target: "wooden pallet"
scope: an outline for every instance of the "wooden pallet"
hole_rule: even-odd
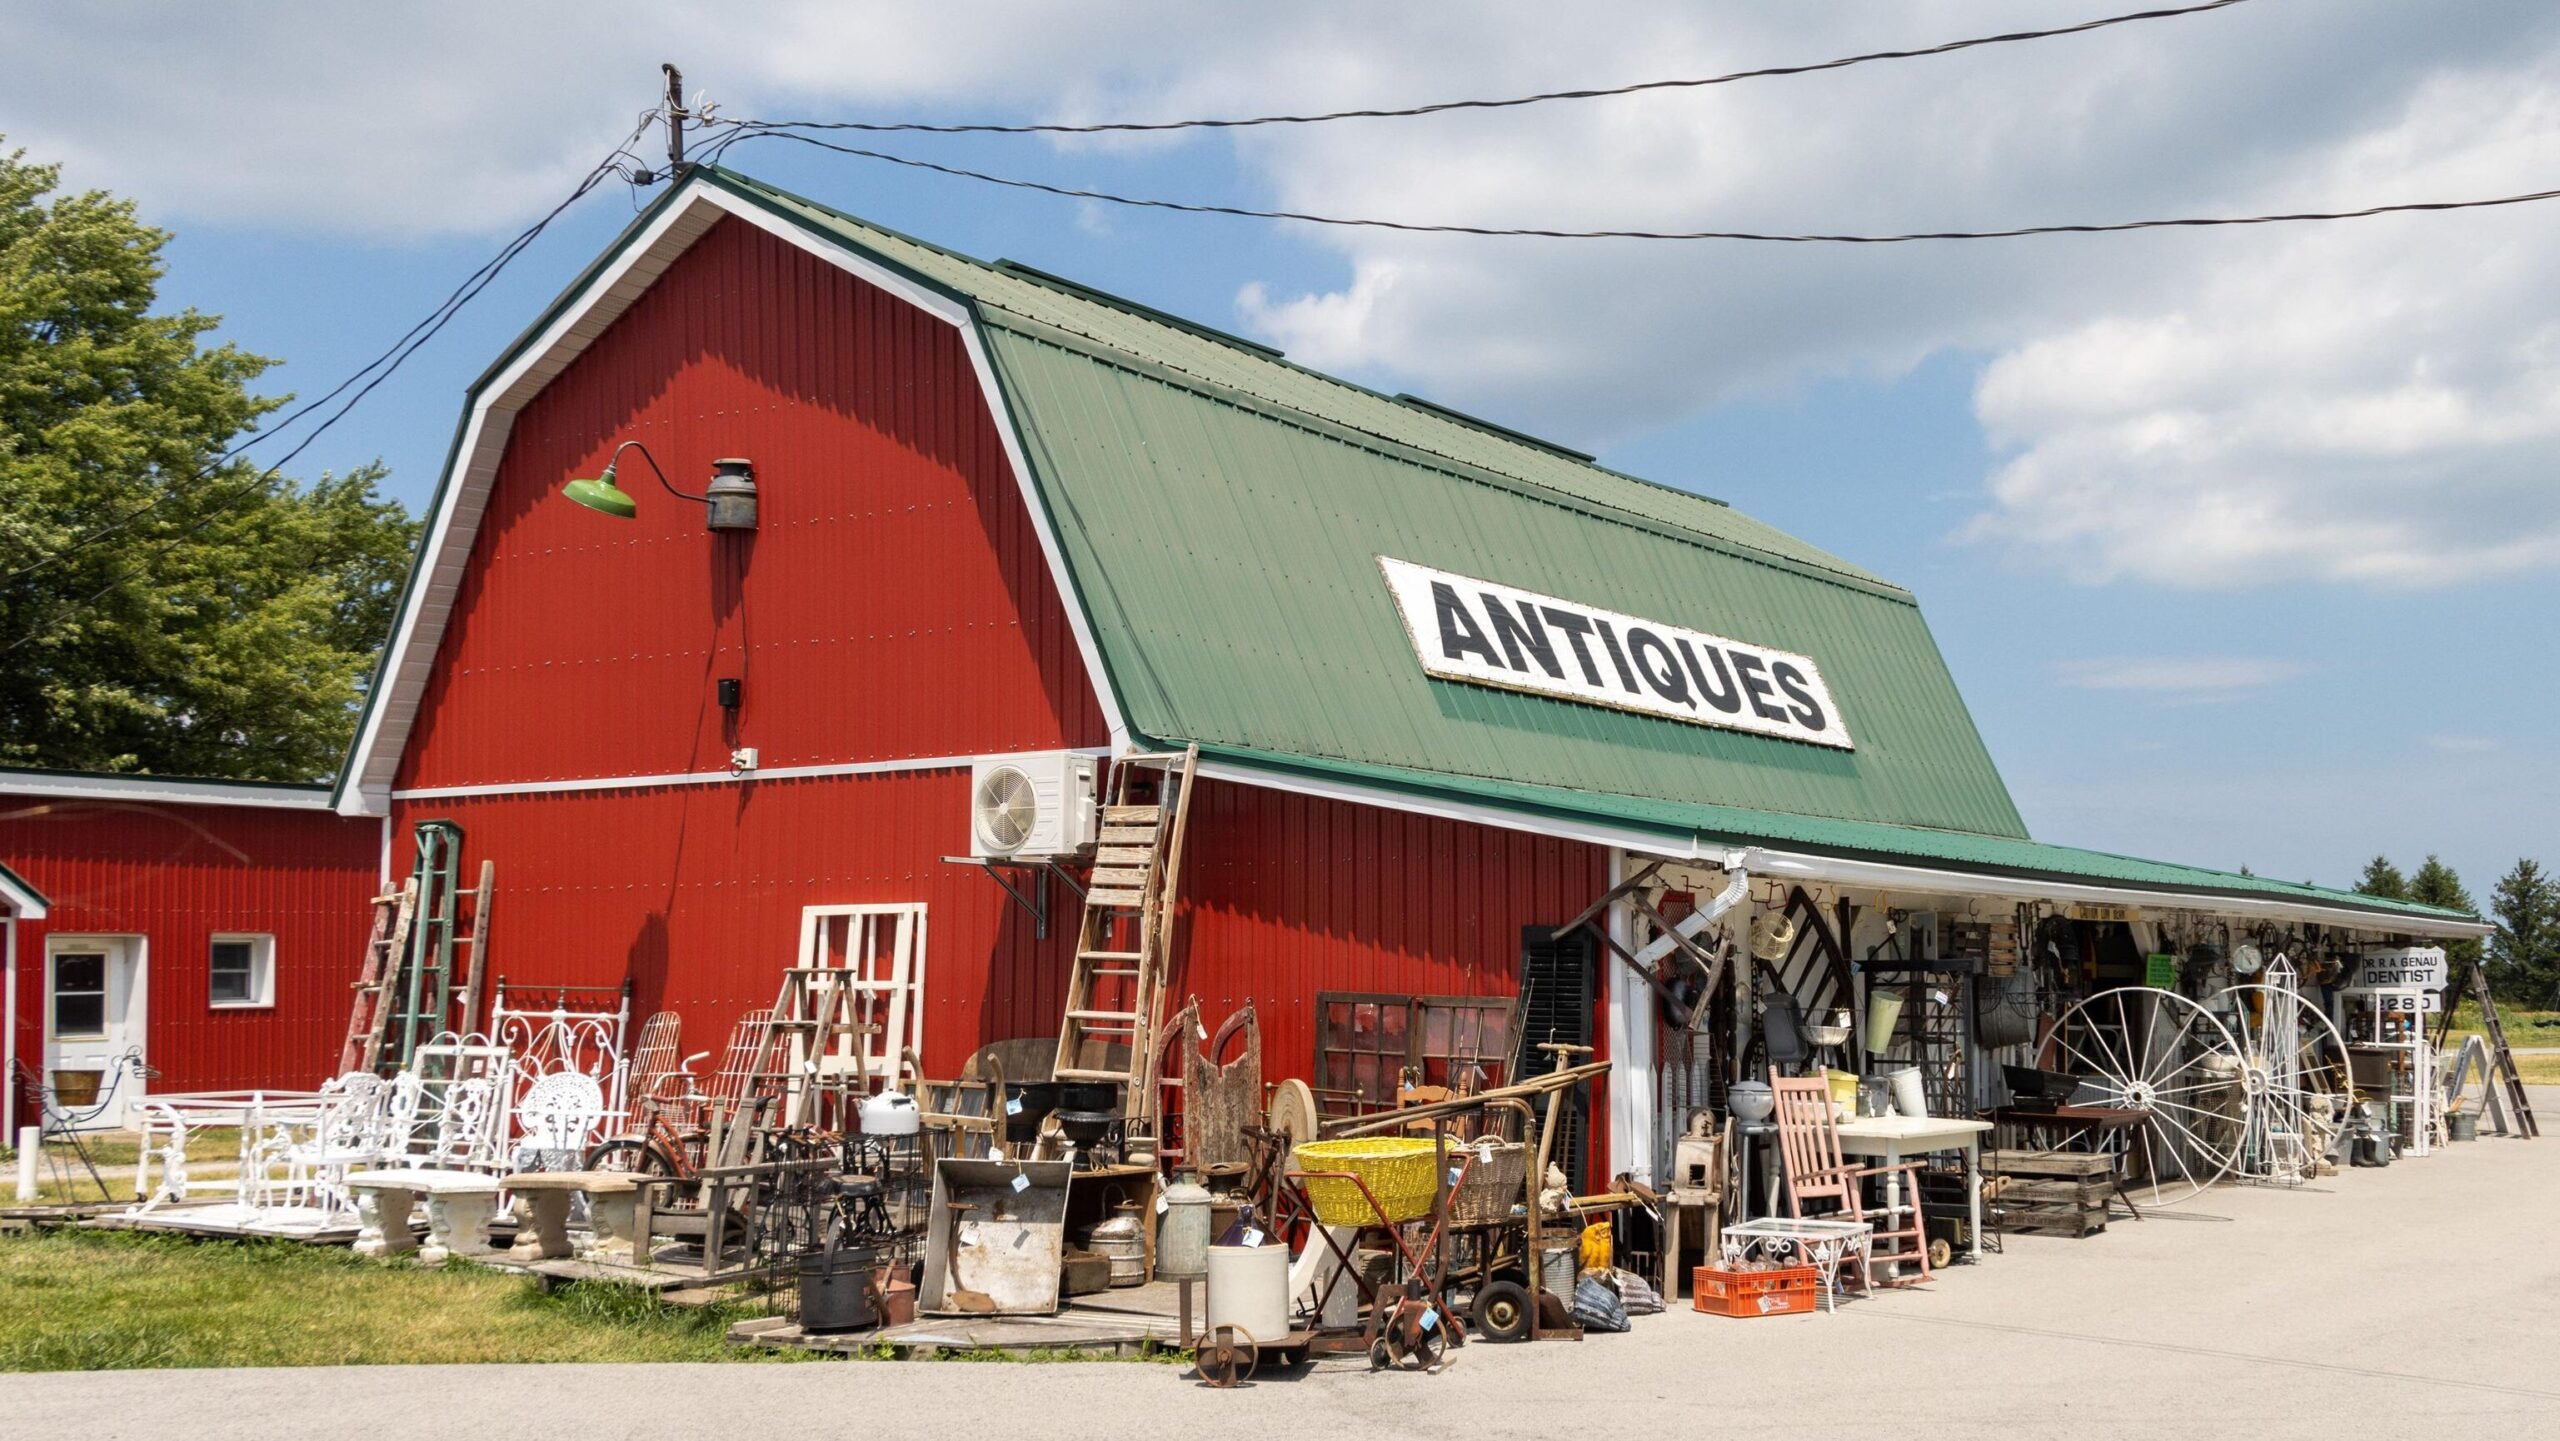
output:
[[[1996,1226],[2003,1234],[2034,1234],[2078,1238],[2103,1233],[2108,1225],[2108,1212],[2103,1205],[2091,1208],[2074,1205],[2001,1205],[1989,1207]]]

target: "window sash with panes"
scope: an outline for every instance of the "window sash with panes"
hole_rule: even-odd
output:
[[[257,936],[222,936],[214,938],[209,945],[208,983],[210,1003],[216,1007],[255,1007],[269,1004],[266,969],[271,955],[272,937]]]
[[[107,987],[107,956],[102,952],[89,951],[73,952],[57,952],[53,958],[52,1034],[58,1039],[103,1039],[106,1034]]]
[[[1404,1072],[1418,1072],[1418,1084],[1471,1094],[1509,1083],[1512,1004],[1511,998],[1327,992],[1318,994],[1317,1083],[1320,1108],[1327,1116],[1349,1116],[1393,1108]]]

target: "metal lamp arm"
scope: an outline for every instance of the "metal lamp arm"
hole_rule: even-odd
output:
[[[668,493],[680,499],[704,504],[708,497],[687,493],[676,489],[668,479],[659,464],[644,443],[636,439],[623,442],[618,446],[608,462],[608,470],[617,469],[622,452],[637,449]]]

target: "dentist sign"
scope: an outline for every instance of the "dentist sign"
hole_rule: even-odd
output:
[[[1808,657],[1380,556],[1386,585],[1427,675],[1845,750],[1855,747],[1816,663]]]

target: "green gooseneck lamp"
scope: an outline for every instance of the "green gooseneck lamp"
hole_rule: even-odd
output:
[[[704,495],[694,495],[676,489],[644,443],[634,439],[618,445],[599,477],[571,479],[562,489],[565,497],[578,505],[614,518],[631,519],[637,514],[636,500],[617,485],[617,467],[623,452],[636,449],[670,495],[706,505],[706,527],[713,531],[754,531],[757,527],[758,495],[750,461],[729,457],[714,461],[714,475]]]

